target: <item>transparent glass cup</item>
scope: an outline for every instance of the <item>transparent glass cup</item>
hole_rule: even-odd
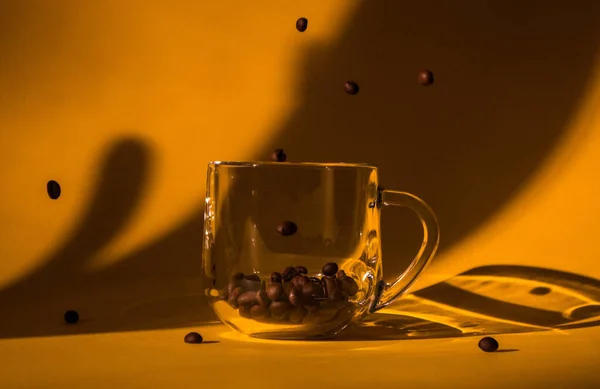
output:
[[[369,314],[386,306],[406,293],[434,255],[439,242],[439,228],[435,214],[421,199],[408,193],[382,189],[379,185],[376,167],[364,164],[331,163],[241,162],[211,162],[208,167],[204,225],[204,239],[202,269],[204,285],[212,307],[220,319],[231,328],[253,337],[277,339],[331,338]],[[409,207],[419,215],[425,233],[422,245],[411,265],[392,283],[383,282],[380,239],[380,212],[382,207],[392,205]]]

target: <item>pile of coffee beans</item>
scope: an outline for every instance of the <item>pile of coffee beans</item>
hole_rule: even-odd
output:
[[[277,272],[272,273],[269,280],[261,280],[257,274],[246,275],[239,273],[234,275],[227,289],[222,295],[231,307],[238,310],[240,316],[266,322],[285,322],[299,324],[318,324],[331,320],[341,311],[352,306],[350,299],[358,293],[359,287],[355,280],[343,271],[338,269],[338,264],[331,262],[322,267],[322,278],[306,276],[308,272],[305,266],[287,267],[281,273]]]

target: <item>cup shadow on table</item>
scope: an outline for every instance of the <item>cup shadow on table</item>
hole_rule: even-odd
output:
[[[405,296],[382,313],[376,313],[368,317],[362,324],[341,335],[338,340],[403,340],[433,338],[448,338],[554,330],[566,330],[600,325],[600,281],[586,276],[535,267],[494,265],[475,268],[442,282]]]

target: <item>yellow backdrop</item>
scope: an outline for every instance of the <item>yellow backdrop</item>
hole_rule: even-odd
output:
[[[422,290],[396,309],[448,325],[461,302],[440,301],[432,292],[442,282],[499,301],[505,299],[545,311],[566,311],[579,304],[597,307],[581,318],[598,320],[600,229],[600,2],[583,0],[515,3],[503,1],[424,2],[336,0],[322,1],[123,1],[26,0],[0,2],[0,177],[2,184],[0,214],[0,338],[12,338],[60,334],[173,328],[214,320],[199,294],[202,215],[206,163],[212,160],[266,159],[272,147],[284,147],[290,160],[370,162],[379,166],[384,187],[409,191],[424,198],[439,215],[441,230],[440,253],[413,290]],[[420,243],[418,224],[407,211],[389,210],[383,220],[384,271],[390,278],[402,271]],[[504,314],[487,329],[505,325],[552,328],[563,321],[519,318],[517,313]],[[557,285],[558,298],[541,300],[526,291],[538,285]],[[63,310],[79,309],[83,324],[75,329],[60,325]],[[56,180],[63,190],[59,200],[48,199],[47,181]],[[430,68],[436,83],[427,87],[418,84],[417,73]],[[361,91],[354,97],[343,92],[348,79],[358,83]],[[294,27],[297,17],[309,18],[308,30],[300,34]],[[446,313],[420,311],[424,298]],[[28,349],[13,339],[4,344],[7,350]],[[481,323],[495,315],[479,311]],[[473,276],[455,276],[478,267]],[[481,285],[487,281],[497,286],[492,291]]]

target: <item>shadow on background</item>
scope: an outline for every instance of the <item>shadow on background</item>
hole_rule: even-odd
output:
[[[600,38],[600,1],[531,1],[523,4],[503,1],[483,2],[472,0],[456,5],[443,0],[420,3],[383,1],[363,1],[340,40],[331,47],[316,47],[308,54],[298,87],[299,109],[293,113],[269,147],[256,155],[260,160],[275,147],[285,147],[291,160],[369,162],[380,166],[381,180],[385,187],[413,192],[426,200],[438,213],[442,230],[441,251],[460,240],[505,203],[532,174],[560,139],[583,93],[593,65]],[[91,273],[85,271],[85,263],[116,236],[141,197],[149,167],[149,153],[142,142],[123,139],[107,156],[97,191],[77,231],[66,244],[49,256],[42,266],[0,292],[0,334],[1,338],[180,327],[216,321],[200,292],[202,209],[166,236],[108,268]],[[386,260],[386,274],[402,271],[422,240],[416,223],[395,239],[384,239],[385,258],[398,257],[401,261]],[[67,309],[78,309],[83,318],[77,326],[62,326],[62,312]],[[429,67],[435,74],[436,84],[425,88],[417,83],[417,71]],[[343,83],[354,79],[361,87],[356,97],[344,94]],[[438,293],[429,288],[405,299],[435,300]],[[383,231],[390,231],[402,218],[383,218]],[[457,287],[446,282],[439,288]]]

